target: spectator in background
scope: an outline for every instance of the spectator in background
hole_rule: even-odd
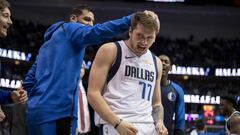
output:
[[[0,36],[1,38],[5,38],[7,35],[8,28],[12,25],[11,14],[10,8],[10,4],[5,0],[0,0]],[[27,96],[27,92],[21,88],[18,89],[11,92],[9,91],[4,91],[0,90],[0,105],[3,104],[15,102],[13,103],[22,103],[26,102],[28,98]],[[5,117],[4,113],[3,112],[0,106],[0,121],[2,121]]]
[[[191,131],[190,135],[198,135],[206,133],[205,132],[205,124],[203,119],[197,119],[196,122],[195,126],[197,127]]]
[[[236,105],[237,105],[235,97],[232,95],[228,95],[226,96],[222,96],[220,100],[220,113],[225,116],[226,120],[225,128],[226,130],[226,134],[228,135],[232,134],[236,134],[239,135],[240,133],[240,112],[236,110]]]
[[[161,96],[162,102],[164,109],[164,123],[168,130],[169,135],[183,135],[186,133],[184,132],[185,126],[185,109],[184,96],[184,92],[182,88],[177,84],[174,82],[169,80],[168,75],[168,74],[171,69],[171,63],[170,58],[166,55],[160,55],[159,58],[161,59],[163,67],[162,70],[161,89]],[[173,120],[173,117],[175,113],[175,120]]]

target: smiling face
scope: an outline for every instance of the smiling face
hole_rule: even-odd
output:
[[[10,16],[11,18],[11,13],[8,7],[4,8],[4,9],[0,11],[0,37],[6,37],[7,35],[8,28],[12,25],[12,22]]]
[[[163,67],[162,68],[162,76],[167,76],[169,71],[171,70],[171,62],[169,57],[165,55],[160,55],[159,58],[161,59]]]
[[[139,23],[138,23],[134,29],[131,29],[130,27],[129,36],[129,46],[134,53],[139,56],[140,56],[146,52],[152,45],[154,42],[156,38],[156,32],[153,30],[146,27]]]
[[[79,22],[83,24],[93,26],[94,22],[94,15],[91,11],[84,9],[82,10],[82,14],[77,16],[78,15],[73,16],[72,21],[77,22]]]

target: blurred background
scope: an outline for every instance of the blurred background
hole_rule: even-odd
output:
[[[156,12],[159,16],[161,24],[161,29],[154,45],[150,48],[156,55],[167,54],[171,58],[173,65],[170,76],[171,80],[178,82],[183,87],[185,92],[186,112],[186,131],[189,132],[194,125],[194,120],[198,118],[204,118],[208,131],[217,131],[223,129],[224,121],[224,117],[219,114],[219,104],[220,100],[219,96],[229,93],[236,95],[236,99],[240,99],[240,25],[240,0],[66,0],[9,0],[12,7],[12,14],[13,24],[6,39],[0,39],[0,90],[13,90],[21,85],[20,81],[24,79],[24,76],[33,63],[43,42],[43,34],[50,24],[64,19],[71,8],[79,4],[87,4],[92,8],[95,15],[96,24],[109,20],[118,18],[139,11],[147,9]],[[88,67],[87,74],[84,78],[84,84],[87,88],[87,76],[98,47],[88,47],[86,51],[85,58]],[[7,105],[2,108],[7,111],[7,125],[0,124],[10,130],[11,126],[11,105]]]

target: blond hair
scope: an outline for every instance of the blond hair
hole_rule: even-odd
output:
[[[131,28],[132,30],[136,28],[137,24],[139,24],[139,23],[143,25],[143,26],[153,30],[157,33],[155,34],[158,34],[160,29],[160,24],[158,18],[144,12],[138,12],[134,14],[131,19]]]

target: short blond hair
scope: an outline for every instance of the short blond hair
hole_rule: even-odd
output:
[[[160,21],[153,17],[152,15],[144,13],[145,12],[138,12],[134,14],[131,19],[131,28],[132,30],[136,28],[137,24],[139,24],[139,23],[143,25],[143,26],[153,30],[157,33],[155,34],[158,34],[160,30]]]

